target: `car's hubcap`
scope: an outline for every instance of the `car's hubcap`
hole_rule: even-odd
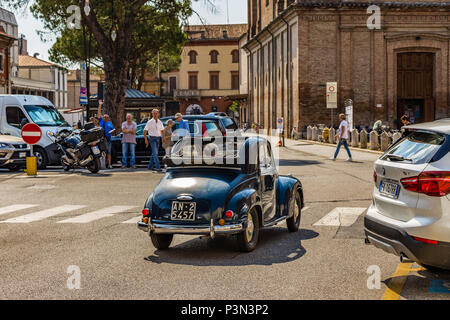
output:
[[[255,225],[254,227],[253,219],[251,214],[249,214],[248,219],[246,233],[246,237],[248,242],[251,242],[253,238],[254,231]]]
[[[37,165],[40,166],[41,166],[43,161],[43,157],[40,152],[35,152],[35,156],[37,161]]]
[[[294,199],[294,221],[295,221],[297,225],[299,221],[300,211],[299,207],[296,201]]]

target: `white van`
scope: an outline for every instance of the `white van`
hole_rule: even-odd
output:
[[[47,165],[60,164],[60,157],[57,152],[57,147],[49,135],[49,131],[55,134],[62,130],[73,130],[49,100],[41,96],[23,95],[0,95],[0,133],[21,137],[21,128],[27,123],[35,123],[42,129],[42,137],[39,143],[33,146],[33,151],[37,159],[39,169],[44,169]]]

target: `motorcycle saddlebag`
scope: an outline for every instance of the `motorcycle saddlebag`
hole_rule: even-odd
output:
[[[104,132],[103,128],[101,128],[95,127],[95,128],[88,130],[83,130],[80,132],[80,136],[82,140],[82,141],[87,142],[89,143],[100,139],[104,136]]]
[[[108,147],[107,144],[106,140],[104,138],[98,145],[98,146],[100,150],[100,151],[105,152],[107,152]]]
[[[85,160],[84,159],[88,158],[91,153],[91,147],[88,145],[83,145],[80,150],[81,155],[80,159],[81,159]]]

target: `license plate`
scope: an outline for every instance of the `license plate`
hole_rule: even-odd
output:
[[[100,153],[100,151],[98,147],[97,146],[93,146],[95,147],[92,147],[92,150],[95,155],[101,154]]]
[[[19,152],[19,157],[21,158],[25,158],[26,157],[26,153],[25,152],[21,152],[20,154]]]
[[[380,184],[379,190],[380,194],[384,195],[391,198],[397,199],[399,195],[400,188],[399,184],[395,183],[388,182],[384,181],[381,181]]]
[[[194,202],[180,202],[174,201],[172,203],[171,220],[182,221],[195,221],[196,207],[196,203]]]

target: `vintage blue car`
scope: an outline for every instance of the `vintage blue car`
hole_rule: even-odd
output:
[[[176,143],[172,150],[172,155],[164,157],[164,162],[168,165],[168,169],[158,185],[146,200],[142,221],[138,222],[137,228],[150,234],[153,245],[158,249],[163,250],[169,247],[175,234],[208,236],[212,238],[223,235],[232,235],[236,237],[237,246],[240,251],[249,252],[256,248],[261,228],[275,225],[286,219],[288,231],[296,233],[299,229],[302,209],[304,205],[303,189],[300,181],[292,176],[284,176],[278,174],[270,142],[262,137],[239,137],[229,143],[224,143],[219,146],[213,143],[214,138],[204,139],[199,142],[194,139],[182,140]]]

